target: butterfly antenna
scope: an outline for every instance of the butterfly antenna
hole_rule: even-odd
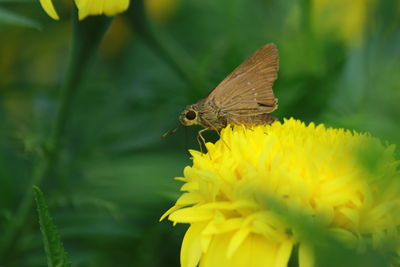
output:
[[[179,123],[175,128],[168,131],[160,136],[161,138],[165,138],[175,133],[176,132],[180,125]]]

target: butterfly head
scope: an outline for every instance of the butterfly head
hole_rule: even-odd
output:
[[[199,113],[194,107],[194,105],[191,105],[186,108],[186,109],[182,111],[179,117],[180,122],[184,125],[187,126],[195,125],[200,124],[199,121]]]

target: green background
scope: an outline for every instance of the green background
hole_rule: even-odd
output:
[[[199,127],[181,128],[173,135],[161,140],[160,135],[177,125],[179,113],[184,107],[202,98],[250,54],[265,43],[274,42],[280,51],[280,72],[274,89],[280,108],[273,114],[280,119],[293,117],[301,120],[370,133],[391,143],[399,143],[400,92],[400,3],[396,0],[374,1],[330,1],[337,4],[327,4],[320,0],[218,0],[169,0],[156,11],[150,11],[149,19],[161,47],[169,52],[170,58],[145,38],[140,27],[133,27],[126,13],[115,17],[98,51],[75,94],[62,142],[59,160],[49,176],[39,185],[43,191],[56,225],[74,266],[178,266],[180,244],[187,225],[172,226],[168,221],[158,222],[159,218],[177,199],[181,183],[172,179],[181,175],[185,166],[191,164],[187,149],[199,149],[195,137]],[[66,69],[71,37],[71,5],[61,1],[55,3],[62,20],[54,21],[45,14],[37,1],[2,1],[0,5],[0,232],[4,236],[24,195],[31,187],[32,172],[43,156],[42,143],[48,139],[59,101],[60,87]],[[44,266],[46,261],[36,213],[33,206],[27,218],[0,264],[6,266]],[[216,140],[216,133],[205,133],[207,140]]]

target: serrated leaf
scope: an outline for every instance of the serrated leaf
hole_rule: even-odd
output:
[[[37,207],[38,214],[40,227],[41,232],[47,259],[48,267],[68,267],[72,265],[62,243],[58,232],[52,218],[50,214],[42,192],[38,187],[34,186],[33,188],[35,193],[35,199]]]
[[[16,13],[3,8],[0,8],[0,23],[12,25],[25,27],[32,28],[37,30],[41,30],[41,25],[36,21],[32,19]]]

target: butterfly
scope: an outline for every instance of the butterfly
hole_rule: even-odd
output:
[[[197,136],[201,148],[200,138],[205,145],[205,139],[201,134],[208,130],[214,130],[218,132],[229,124],[251,126],[265,124],[270,124],[277,119],[269,114],[276,109],[278,100],[274,95],[272,87],[277,78],[277,74],[279,67],[279,59],[277,47],[274,44],[270,43],[261,47],[240,65],[235,69],[214,89],[204,98],[200,100],[196,103],[188,106],[180,113],[179,120],[184,126],[200,125],[204,128],[199,131]]]

